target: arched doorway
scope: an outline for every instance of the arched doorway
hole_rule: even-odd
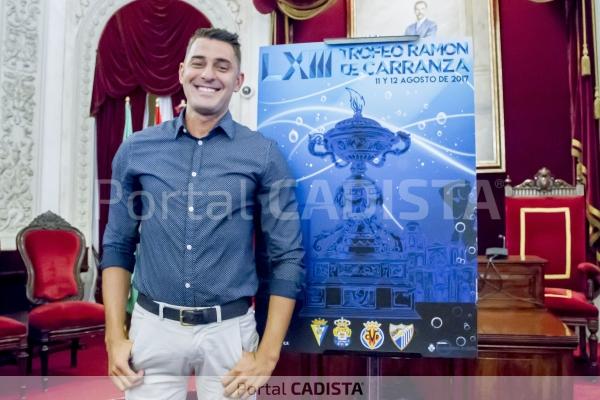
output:
[[[211,23],[205,15],[188,3],[178,0],[146,0],[132,2],[119,9],[109,20],[103,30],[97,49],[93,91],[90,113],[95,118],[96,138],[96,171],[99,183],[98,187],[99,209],[94,207],[95,211],[99,211],[98,238],[93,241],[101,240],[108,217],[108,206],[110,202],[112,160],[123,139],[123,130],[125,123],[125,99],[130,98],[133,131],[140,131],[144,124],[144,110],[147,106],[147,96],[166,96],[176,105],[185,97],[178,79],[179,64],[184,57],[188,40],[198,28],[210,27]],[[176,114],[170,106],[169,114]]]
[[[80,1],[73,21],[68,21],[75,26],[70,30],[75,33],[67,39],[72,49],[66,57],[65,76],[71,77],[64,80],[63,89],[64,98],[63,117],[63,139],[61,143],[61,175],[60,190],[63,195],[60,206],[60,213],[85,233],[87,241],[91,243],[94,222],[93,215],[95,144],[95,128],[94,119],[89,116],[96,59],[96,50],[103,30],[110,18],[122,7],[132,2],[132,0],[99,0],[94,2]],[[235,0],[212,1],[208,0],[180,0],[189,4],[206,16],[213,26],[217,26],[238,33],[242,39],[242,49],[243,67],[246,72],[246,80],[251,87],[256,87],[258,56],[257,47],[269,44],[270,22],[269,17],[258,14],[250,2]],[[231,106],[232,112],[239,120],[251,126],[255,123],[256,107],[255,98],[233,97]]]

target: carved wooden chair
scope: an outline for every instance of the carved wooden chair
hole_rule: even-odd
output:
[[[548,261],[544,271],[545,295],[545,306],[553,313],[561,318],[567,325],[579,328],[580,342],[580,353],[583,359],[587,359],[586,345],[587,329],[590,333],[589,337],[590,373],[596,375],[598,370],[597,355],[598,342],[597,337],[599,312],[593,301],[600,291],[600,267],[586,261],[586,205],[583,185],[579,182],[575,187],[560,179],[555,179],[547,168],[541,168],[533,178],[513,187],[508,177],[505,188],[506,232],[506,242],[509,254],[534,255],[542,257]]]
[[[21,376],[20,389],[20,398],[25,399],[25,384],[26,366],[28,358],[27,345],[27,328],[25,324],[8,317],[0,316],[0,352],[10,352],[16,359],[19,375]]]
[[[28,298],[35,306],[29,313],[29,347],[40,346],[41,370],[42,376],[46,377],[48,373],[48,360],[49,346],[56,342],[71,341],[71,366],[75,367],[77,363],[77,351],[79,347],[79,339],[85,336],[99,334],[104,331],[104,309],[102,305],[81,300],[83,296],[83,286],[80,276],[81,266],[84,261],[86,252],[85,238],[81,232],[54,213],[48,211],[38,217],[17,234],[17,247],[25,264],[28,275],[26,293]]]

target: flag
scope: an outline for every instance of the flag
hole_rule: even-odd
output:
[[[186,102],[185,99],[182,99],[180,103],[176,108],[175,106],[175,110],[178,116],[181,113],[186,106]]]
[[[156,98],[155,105],[155,118],[154,125],[158,125],[158,124],[162,123],[162,121],[160,109],[160,103],[158,98]]]
[[[133,134],[132,122],[131,109],[130,98],[128,95],[125,100],[125,123],[123,133],[123,140],[127,140],[126,139]]]
[[[128,95],[125,100],[125,123],[123,133],[123,141],[133,134],[132,120],[130,99]],[[132,314],[134,306],[137,300],[138,294],[137,290],[133,286],[133,273],[131,279],[129,298],[126,305],[126,311],[130,314]],[[136,252],[136,260],[137,258],[137,250]]]

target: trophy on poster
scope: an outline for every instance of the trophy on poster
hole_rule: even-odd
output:
[[[335,195],[335,204],[341,215],[341,222],[332,229],[319,232],[310,238],[314,258],[308,282],[306,302],[302,314],[311,316],[313,311],[321,315],[338,315],[342,312],[350,316],[390,316],[414,317],[414,285],[410,283],[400,234],[382,225],[383,196],[375,181],[367,176],[367,166],[382,168],[389,156],[400,156],[409,150],[411,143],[410,135],[402,131],[395,132],[383,127],[377,122],[361,115],[366,103],[362,95],[350,88],[346,88],[350,95],[350,102],[354,115],[337,123],[332,129],[324,133],[315,133],[310,136],[309,151],[314,156],[330,159],[337,168],[350,167],[350,174],[338,188]]]

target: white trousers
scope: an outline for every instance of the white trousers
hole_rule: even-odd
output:
[[[186,398],[189,377],[194,374],[198,400],[224,398],[221,378],[241,359],[242,351],[256,351],[258,340],[254,311],[251,307],[246,315],[207,325],[183,326],[179,322],[157,316],[136,304],[133,311],[129,338],[133,341],[132,354],[132,366],[135,371],[144,370],[144,384],[126,391],[126,399],[131,400],[165,399],[182,400]]]

